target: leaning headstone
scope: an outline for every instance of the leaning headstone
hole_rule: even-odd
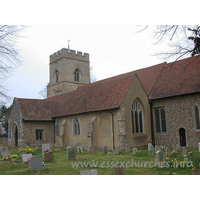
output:
[[[22,154],[22,159],[23,163],[25,163],[29,161],[29,160],[32,156],[32,154]]]
[[[160,151],[160,146],[159,145],[155,145],[155,151],[156,153],[159,149]]]
[[[98,173],[96,169],[92,170],[86,170],[80,171],[80,175],[98,175]]]
[[[67,160],[74,159],[76,159],[76,147],[67,147]]]
[[[171,155],[171,151],[169,147],[166,147],[166,157],[169,157]]]
[[[158,150],[156,153],[156,163],[160,164],[160,162],[163,162],[164,156],[164,152],[162,150]],[[159,165],[158,164],[158,166],[159,166]]]
[[[135,146],[133,149],[133,155],[136,155],[137,151],[137,148]]]
[[[45,162],[51,162],[49,161],[53,160],[54,156],[53,158],[53,151],[51,150],[45,153],[44,154],[44,158]]]
[[[2,156],[2,151],[8,151],[8,148],[6,147],[0,147],[0,153]]]
[[[107,146],[104,146],[103,149],[103,153],[107,153]]]
[[[122,165],[118,165],[114,167],[113,170],[114,175],[125,175],[124,171],[124,167],[120,166]]]
[[[2,157],[10,157],[11,155],[10,151],[6,150],[4,150],[6,151],[2,150]]]
[[[41,158],[41,156],[37,155],[32,157],[29,159],[29,167],[31,171],[35,170],[38,171],[42,171]]]
[[[183,147],[182,149],[183,157],[187,157],[187,151],[186,147]]]
[[[198,144],[199,151],[200,153],[200,141]]]
[[[149,145],[148,146],[148,152],[149,156],[154,156],[154,148],[152,144],[151,144]]]
[[[50,143],[46,143],[48,144],[42,144],[42,157],[44,157],[44,151],[49,150],[51,150]]]

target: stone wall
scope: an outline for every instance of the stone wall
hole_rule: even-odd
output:
[[[185,95],[181,96],[162,99],[153,101],[153,109],[157,107],[165,107],[166,119],[166,124],[167,130],[166,134],[155,134],[155,144],[161,145],[165,145],[169,146],[176,145],[180,146],[180,141],[179,130],[180,128],[184,128],[186,133],[186,146],[189,147],[197,147],[200,140],[200,131],[196,130],[195,125],[195,119],[194,106],[196,105],[200,106],[200,94],[193,94],[189,95]],[[155,122],[155,117],[154,120]],[[154,129],[155,131],[155,126]]]

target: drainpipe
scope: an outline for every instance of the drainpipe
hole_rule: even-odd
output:
[[[153,117],[153,113],[152,102],[149,98],[150,107],[150,111],[151,125],[151,129],[152,141],[152,145],[156,146],[155,145],[155,141],[154,132],[154,128]]]
[[[114,133],[114,115],[110,110],[109,112],[111,113],[112,117],[112,126],[113,140],[113,152],[115,150],[115,146]]]

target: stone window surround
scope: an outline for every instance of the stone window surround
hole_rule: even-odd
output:
[[[44,139],[44,130],[42,129],[36,129],[35,131],[36,137],[36,141],[43,141]],[[39,135],[37,137],[37,134],[41,133],[40,134],[41,134],[41,138],[40,139]]]
[[[200,110],[198,105],[196,103],[194,106],[194,115],[195,121],[194,119],[195,123],[195,128],[193,128],[197,131],[200,131],[200,127],[198,129],[198,126],[200,126],[200,119],[199,120],[199,124],[197,124],[196,113],[196,109],[195,109],[197,106],[198,110],[198,114],[197,112],[198,116],[199,119],[200,115]]]
[[[167,125],[166,110],[166,106],[164,105],[160,105],[158,106],[154,106],[153,109],[153,121],[154,131],[154,135],[163,135],[163,136],[167,135]],[[156,122],[155,113],[155,109],[162,109],[160,108],[164,108],[165,112],[165,118],[166,132],[156,132]],[[161,127],[161,114],[160,116],[160,129]]]
[[[72,135],[75,137],[80,137],[81,136],[81,129],[80,120],[78,116],[74,116],[72,120]],[[74,128],[75,123],[74,125],[75,122],[75,119],[78,119],[79,131],[80,133],[78,134],[74,134],[75,131]]]

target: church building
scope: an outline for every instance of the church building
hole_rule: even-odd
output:
[[[90,83],[90,69],[89,54],[76,51],[64,48],[50,56],[50,81],[47,88],[47,98],[42,100],[40,99],[30,99],[14,98],[9,119],[9,132],[8,145],[15,147],[25,144],[33,146],[40,146],[44,143],[50,143],[56,147],[76,146],[77,143],[81,144],[82,148],[88,150],[91,146],[101,150],[105,146],[112,150],[118,148],[125,150],[127,146],[131,147],[136,147],[141,149],[146,148],[148,143],[171,146],[173,145],[191,147],[197,147],[200,140],[200,120],[199,116],[200,102],[200,56],[196,56],[171,63],[163,63],[92,83]]]

